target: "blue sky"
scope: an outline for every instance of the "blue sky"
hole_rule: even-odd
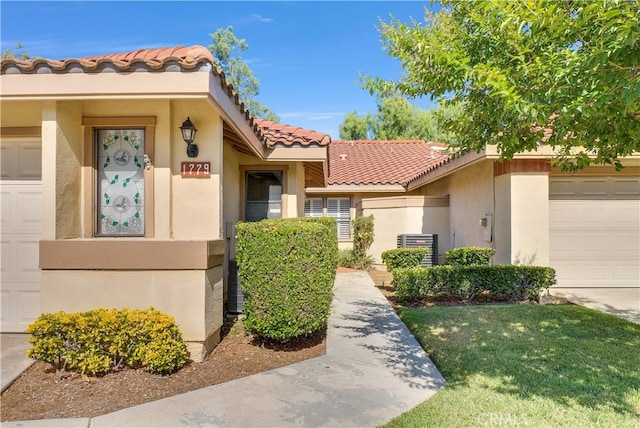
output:
[[[329,134],[334,139],[339,139],[339,126],[348,112],[356,111],[360,114],[376,111],[376,99],[360,87],[358,73],[377,75],[386,78],[397,78],[402,71],[398,61],[383,51],[378,32],[379,19],[389,22],[391,14],[404,22],[412,20],[423,21],[425,7],[430,7],[429,1],[259,1],[202,1],[188,2],[166,1],[121,1],[99,2],[51,1],[40,2],[24,1],[15,2],[2,0],[0,4],[0,31],[1,49],[13,48],[18,41],[33,56],[56,59],[79,57],[129,51],[141,48],[200,44],[208,47],[215,29],[232,26],[235,36],[246,39],[250,49],[241,54],[261,83],[259,100],[280,115],[281,122]],[[425,99],[415,103],[423,108],[430,108],[434,103]]]

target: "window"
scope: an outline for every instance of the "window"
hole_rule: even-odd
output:
[[[144,184],[144,165],[145,133],[144,129],[97,129],[95,132],[96,138],[97,170],[97,216],[96,235],[107,236],[144,236],[145,232],[144,213],[145,206],[144,201],[145,188]]]
[[[309,198],[305,200],[304,215],[306,217],[323,217],[323,198]]]
[[[263,219],[282,218],[283,171],[275,170],[273,171],[245,171],[246,198],[245,215],[245,221],[258,221]]]
[[[336,219],[339,239],[351,239],[351,214],[350,216],[351,200],[347,197],[330,197],[326,199],[326,214],[324,208],[325,198],[308,198],[305,200],[304,215],[307,217],[320,217],[324,216],[331,217]]]

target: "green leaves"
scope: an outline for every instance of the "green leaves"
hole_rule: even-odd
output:
[[[245,319],[243,324],[249,331],[262,337],[282,341],[313,333],[325,327],[329,314],[338,256],[336,221],[332,218],[290,218],[237,224],[237,239],[236,252],[241,286],[244,294]]]
[[[469,2],[444,0],[441,12],[427,16],[426,24],[415,22],[405,24],[395,20],[381,25],[383,47],[402,64],[405,74],[393,81],[372,77],[364,77],[364,88],[379,94],[398,93],[405,96],[433,95],[441,102],[449,98],[461,103],[463,111],[461,115],[442,124],[446,129],[459,135],[456,144],[460,151],[481,150],[487,144],[495,144],[503,157],[509,158],[517,153],[536,150],[540,144],[549,144],[557,150],[556,163],[566,169],[583,168],[592,163],[619,164],[618,158],[640,150],[640,66],[640,14],[636,2],[614,1],[527,1],[509,2],[492,0]],[[574,159],[568,154],[575,152],[574,148],[583,148],[590,156]]]
[[[77,371],[83,374],[101,374],[116,370],[123,364],[133,367],[143,366],[149,372],[168,374],[180,368],[188,361],[189,355],[180,331],[173,317],[152,308],[146,310],[110,309],[98,309],[80,313],[59,312],[43,314],[27,327],[27,332],[31,334],[29,341],[33,346],[26,353],[30,357],[51,363],[54,367]]]

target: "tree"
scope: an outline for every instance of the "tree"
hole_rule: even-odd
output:
[[[0,57],[2,59],[28,60],[32,58],[28,52],[24,51],[23,47],[21,43],[16,43],[14,48],[15,50],[9,48],[1,52]]]
[[[340,127],[340,138],[347,140],[357,140],[368,139],[389,140],[410,139],[445,142],[450,143],[455,139],[455,134],[445,131],[440,125],[440,118],[446,118],[455,117],[460,111],[459,106],[455,105],[428,110],[424,110],[411,104],[407,99],[399,96],[379,97],[377,105],[377,110],[375,114],[358,115],[355,111],[348,113]]]
[[[381,23],[381,39],[390,56],[400,59],[405,72],[396,81],[364,76],[363,87],[380,94],[400,94],[411,97],[430,95],[443,107],[457,102],[462,108],[462,115],[445,121],[444,126],[458,134],[456,146],[460,151],[481,150],[488,143],[496,145],[503,158],[511,158],[517,153],[534,150],[545,142],[556,150],[556,162],[568,171],[583,168],[591,163],[621,165],[619,158],[640,151],[640,9],[638,2],[621,0],[525,0],[521,1],[485,0],[472,1],[442,0],[443,9],[436,13],[425,11],[425,23],[412,22],[406,25],[393,17],[389,23]]]
[[[369,132],[371,117],[369,114],[362,116],[358,115],[356,111],[348,112],[340,126],[339,129],[340,138],[344,140],[364,140],[369,138]]]
[[[258,79],[254,76],[253,72],[240,55],[233,56],[235,51],[243,52],[249,48],[245,39],[239,39],[234,35],[232,25],[224,29],[219,29],[211,35],[213,42],[208,48],[212,53],[218,64],[225,74],[227,80],[238,94],[240,99],[252,116],[277,122],[280,120],[277,114],[255,99],[259,93],[260,84]]]
[[[404,98],[396,96],[383,98],[378,104],[378,111],[373,125],[373,129],[376,139],[385,140],[406,139],[419,138],[415,131],[416,113],[417,109],[408,101]]]

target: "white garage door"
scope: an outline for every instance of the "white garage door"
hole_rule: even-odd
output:
[[[22,332],[40,313],[40,273],[38,260],[39,244],[42,229],[41,154],[41,143],[39,139],[31,138],[3,138],[0,147],[1,152],[0,195],[0,234],[1,284],[0,332]]]
[[[640,177],[550,177],[550,265],[556,269],[559,287],[593,288],[612,287],[640,287]]]

